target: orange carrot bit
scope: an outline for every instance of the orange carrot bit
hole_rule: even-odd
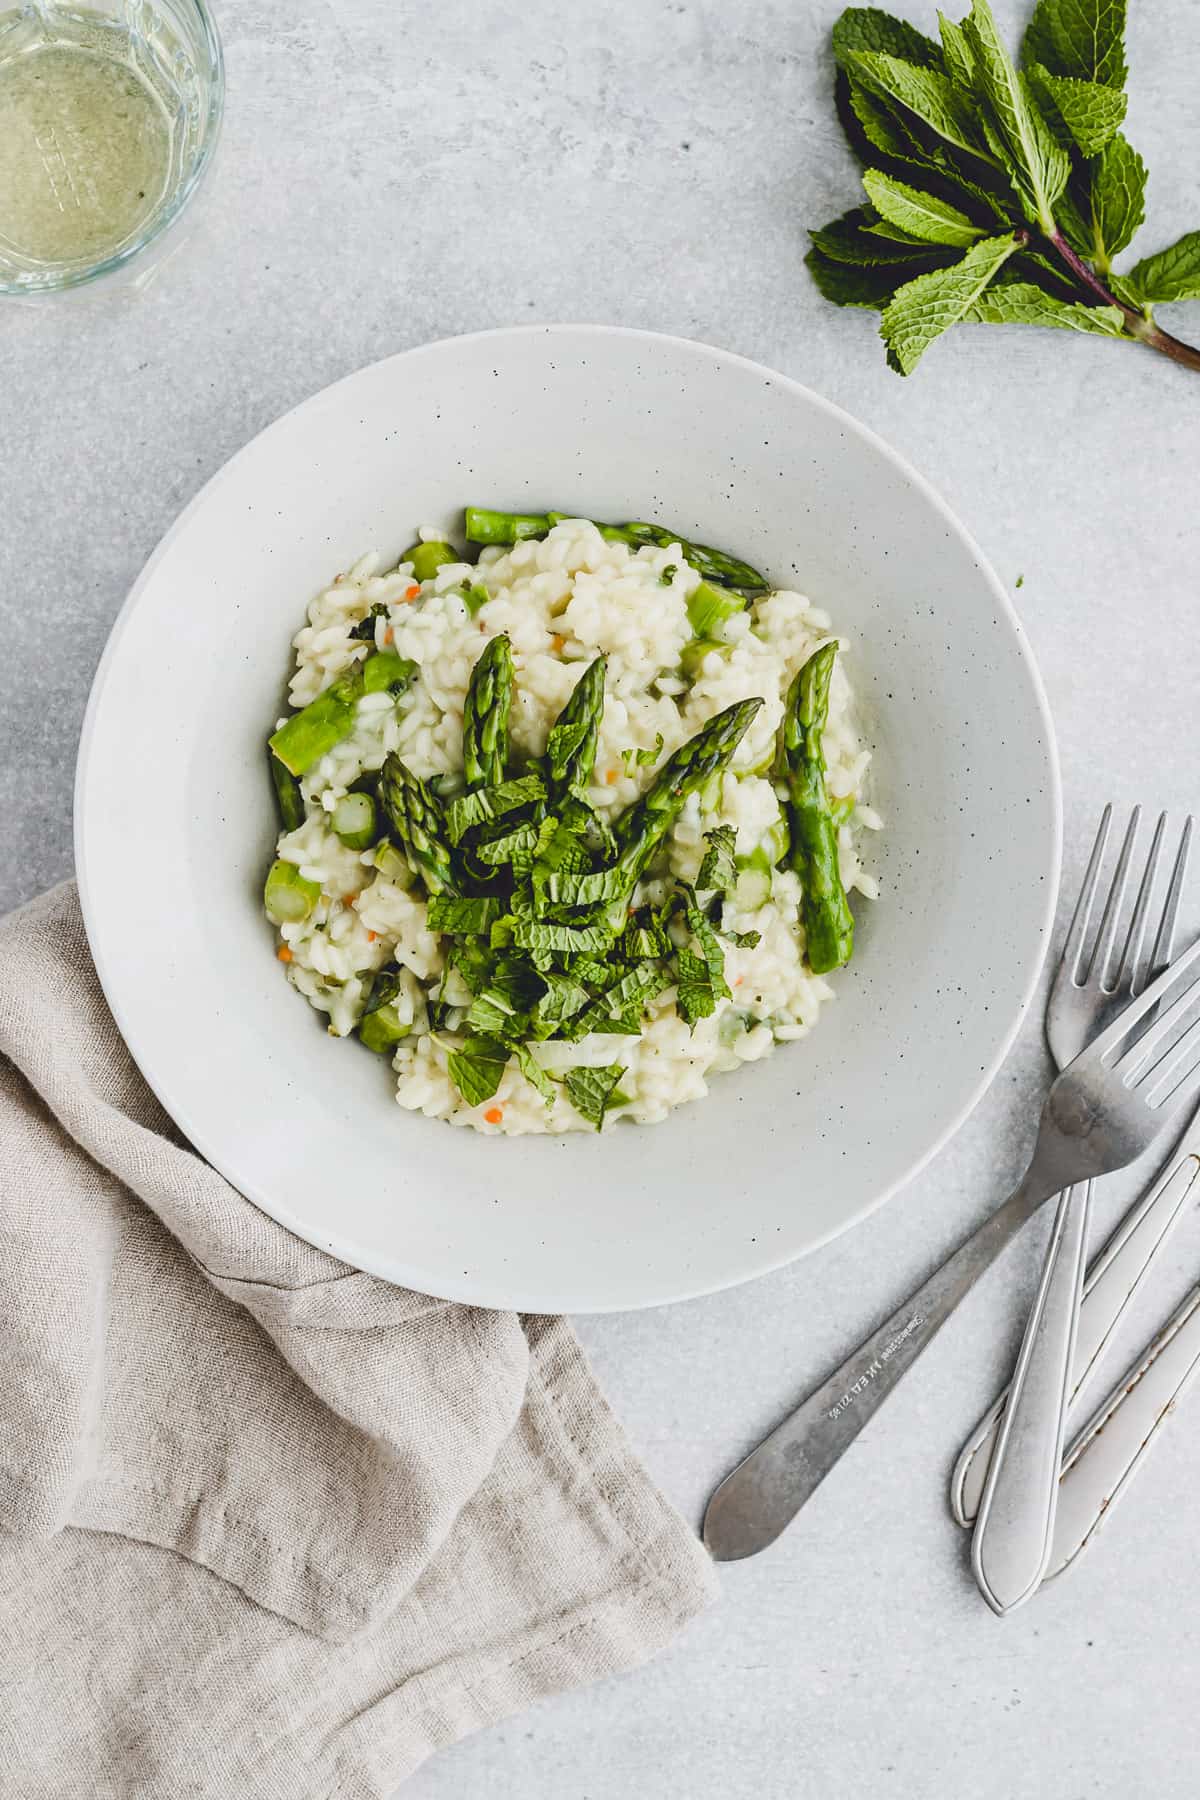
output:
[[[733,985],[736,987],[742,985],[744,977],[739,975],[735,979]]]
[[[388,625],[383,634],[383,642],[390,645],[394,640],[394,631],[392,627]]]
[[[503,1111],[501,1107],[497,1106],[492,1106],[483,1115],[486,1122],[493,1125],[497,1125],[501,1123],[503,1119]]]
[[[619,779],[619,771],[613,767],[606,771],[605,780],[608,785],[614,785]]]
[[[361,894],[357,891],[343,896],[343,904],[348,907],[352,907],[357,901]]]
[[[374,942],[377,940],[378,934],[373,930],[368,929],[367,933],[369,942]]]
[[[293,953],[287,944],[282,944],[277,951],[277,957],[281,962],[288,963],[293,960]]]
[[[552,648],[556,653],[560,653],[563,649],[565,645],[565,637],[560,634],[552,634],[551,640]]]
[[[405,591],[404,598],[407,601],[413,601],[420,593],[420,588],[418,584],[411,584]]]

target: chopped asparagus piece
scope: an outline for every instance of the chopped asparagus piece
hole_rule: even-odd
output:
[[[550,519],[545,515],[526,515],[468,506],[465,515],[467,542],[483,545],[511,545],[523,539],[544,537],[550,528]]]
[[[352,850],[366,850],[374,841],[378,830],[376,805],[371,796],[365,793],[347,793],[336,803],[331,820],[334,833],[345,846]]]
[[[452,545],[444,541],[423,541],[412,544],[403,554],[401,561],[412,564],[414,579],[420,584],[432,578],[439,567],[463,560]]]
[[[358,702],[365,688],[361,666],[356,666],[337,679],[311,702],[285,722],[269,739],[270,749],[293,775],[300,777],[353,730]]]
[[[358,1032],[360,1040],[366,1048],[378,1054],[389,1054],[400,1041],[411,1033],[412,1025],[401,1020],[395,1007],[392,1003],[385,1003],[364,1016],[359,1025]]]
[[[277,859],[271,866],[264,887],[264,906],[268,917],[275,924],[298,923],[308,918],[321,894],[320,884],[303,878],[295,864]]]
[[[370,655],[362,665],[363,692],[368,693],[388,691],[398,695],[408,687],[417,672],[417,665],[411,659],[405,658],[393,651],[383,651]]]
[[[269,766],[280,819],[284,829],[290,833],[304,823],[306,812],[298,781],[272,751],[268,750]]]
[[[696,639],[710,639],[727,620],[745,608],[746,602],[744,595],[716,588],[703,579],[689,598],[687,604],[687,613]]]

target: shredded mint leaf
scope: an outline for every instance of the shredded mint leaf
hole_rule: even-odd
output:
[[[480,1036],[467,1038],[460,1049],[450,1053],[447,1060],[448,1074],[467,1105],[476,1106],[491,1098],[499,1087],[510,1053],[506,1046],[490,1038]]]
[[[868,51],[885,53],[917,66],[941,70],[944,61],[939,46],[907,22],[876,8],[851,7],[844,12],[833,27],[832,48],[836,60],[843,65],[857,52]]]
[[[1171,302],[1200,298],[1200,231],[1191,231],[1167,248],[1139,261],[1128,273],[1126,279],[1145,300],[1152,302]]]
[[[687,894],[686,914],[688,925],[700,947],[701,956],[706,968],[712,992],[716,999],[730,997],[730,990],[724,978],[724,952],[714,927],[695,901],[695,896],[686,890]]]
[[[527,873],[532,864],[532,855],[538,839],[538,827],[530,822],[474,845],[474,854],[481,863],[491,866],[511,866],[518,871]]]
[[[586,988],[573,978],[547,972],[543,977],[546,984],[546,991],[533,1008],[532,1021],[535,1032],[539,1037],[551,1036],[563,1025],[589,1005],[589,996]]]
[[[573,871],[550,873],[545,882],[545,895],[554,905],[577,906],[598,906],[622,898],[630,889],[630,879],[624,871],[617,867],[596,872],[582,873]]]
[[[565,1077],[565,1086],[570,1100],[580,1114],[600,1131],[607,1110],[613,1104],[618,1085],[626,1071],[623,1066],[613,1064],[596,1067],[572,1069]]]
[[[647,1004],[671,984],[672,976],[662,963],[648,961],[634,967],[608,988],[584,1011],[573,1020],[564,1035],[572,1039],[582,1038],[592,1032],[632,1029],[640,1035],[642,1015]]]
[[[377,974],[370,988],[367,1000],[363,1009],[364,1018],[392,1002],[400,991],[402,979],[399,969],[385,968]]]
[[[1029,282],[993,286],[985,291],[964,317],[966,321],[999,324],[1029,324],[1063,328],[1114,336],[1123,335],[1124,317],[1119,308],[1108,306],[1091,306],[1077,302],[1066,302],[1056,298]]]
[[[556,1084],[539,1062],[527,1044],[521,1043],[514,1048],[514,1054],[520,1071],[541,1096],[548,1106],[552,1105],[556,1096]]]
[[[1043,230],[1054,230],[1053,205],[1065,187],[1071,170],[1068,156],[1055,139],[1040,112],[1027,77],[1016,72],[1001,39],[987,0],[973,0],[972,9],[962,28],[976,66],[978,92],[985,106],[985,124],[990,126],[989,139],[1007,163],[1028,219]]]
[[[761,941],[761,933],[756,930],[741,932],[729,930],[722,930],[721,935],[730,943],[739,948],[755,948]]]
[[[1047,118],[1051,124],[1061,120],[1060,142],[1075,143],[1085,156],[1096,156],[1113,137],[1123,123],[1126,110],[1126,97],[1120,90],[1097,83],[1051,74],[1041,65],[1034,65],[1029,74],[1034,88],[1047,104]]]
[[[457,845],[470,827],[484,823],[527,804],[532,804],[545,798],[546,788],[541,776],[534,771],[520,777],[458,796],[446,807],[446,832],[451,843]]]
[[[863,187],[883,219],[909,234],[908,243],[924,241],[956,247],[966,247],[984,235],[983,231],[958,209],[934,195],[911,186],[877,170],[870,170],[863,176]]]
[[[428,906],[428,921],[430,929],[450,934],[481,933],[488,931],[504,912],[504,903],[497,898],[459,898],[444,894],[431,896]]]
[[[703,891],[719,890],[726,893],[736,884],[738,871],[735,864],[736,832],[732,826],[724,825],[704,834],[705,842],[708,846],[700,867],[696,883],[697,888]]]
[[[517,918],[513,928],[513,941],[518,947],[534,951],[553,951],[567,953],[584,953],[609,950],[615,935],[607,926],[572,927],[543,921]]]
[[[683,948],[677,952],[677,1004],[681,1015],[691,1030],[702,1017],[710,1016],[715,1010],[716,1001],[708,968],[704,960],[689,949]]]
[[[939,335],[966,316],[1003,264],[1019,247],[1015,235],[985,239],[970,249],[952,267],[922,275],[899,290],[882,315],[880,333],[888,347],[889,362],[902,373],[909,374],[916,367],[922,355]]]
[[[593,721],[587,718],[583,718],[552,726],[547,738],[547,756],[552,780],[562,782],[573,758],[592,727]]]
[[[1022,60],[1026,68],[1039,63],[1056,75],[1123,88],[1127,74],[1124,50],[1126,0],[1039,0],[1029,21],[1022,48]]]

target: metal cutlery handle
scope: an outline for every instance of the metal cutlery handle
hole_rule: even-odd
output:
[[[1047,1579],[1065,1571],[1086,1548],[1125,1492],[1166,1422],[1200,1370],[1200,1288],[1196,1288],[1191,1293],[1134,1364],[1115,1385],[1068,1448],[1063,1468],[1057,1523]]]
[[[1192,1150],[1175,1160],[1130,1211],[1087,1271],[1073,1362],[1071,1404],[1077,1405],[1095,1375],[1108,1342],[1159,1252],[1185,1211],[1200,1172],[1200,1157]],[[967,1440],[956,1464],[951,1483],[951,1510],[958,1523],[968,1528],[975,1522],[1007,1396],[1007,1389],[1001,1393]],[[1196,1142],[1189,1127],[1188,1143]]]
[[[972,1549],[972,1567],[982,1594],[993,1611],[1004,1616],[1036,1593],[1050,1555],[1092,1196],[1091,1181],[1068,1189],[1061,1196],[1038,1290],[1023,1339],[979,1509]]]
[[[1032,1185],[1028,1175],[1020,1188],[957,1249],[933,1275],[728,1476],[710,1499],[704,1522],[704,1541],[717,1560],[737,1560],[762,1550],[780,1534],[919,1357],[966,1294],[1036,1210],[1056,1184]]]

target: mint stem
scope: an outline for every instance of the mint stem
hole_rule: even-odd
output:
[[[1091,267],[1078,256],[1056,228],[1047,234],[1050,244],[1075,277],[1103,304],[1117,308],[1121,313],[1131,337],[1186,367],[1200,371],[1200,350],[1175,337],[1147,318],[1143,313],[1123,302],[1109,290]]]

